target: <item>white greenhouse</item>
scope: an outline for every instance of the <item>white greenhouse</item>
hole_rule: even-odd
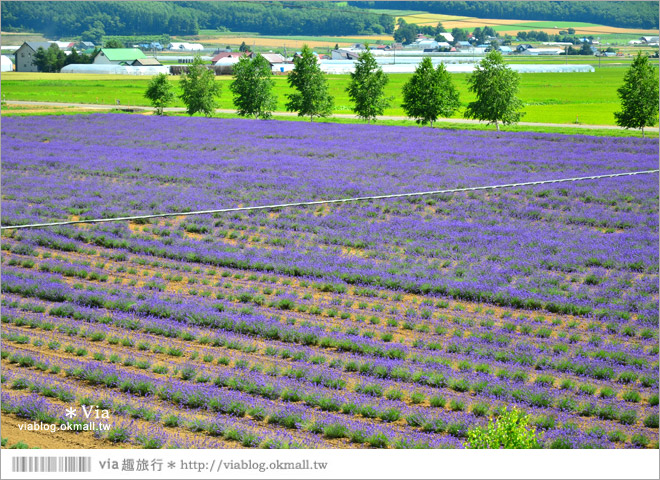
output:
[[[169,66],[128,66],[108,64],[71,64],[62,68],[61,73],[96,74],[136,75],[145,76],[154,76],[160,74],[160,73],[169,74]]]
[[[566,65],[552,64],[508,64],[511,69],[520,73],[551,73],[574,72],[593,72],[596,70],[590,65],[582,65],[570,64]],[[346,74],[354,72],[355,62],[348,60],[328,60],[320,62],[320,67],[323,72],[330,74]],[[417,62],[400,62],[397,57],[397,64],[389,63],[379,62],[384,73],[413,73],[421,59],[419,57]],[[455,63],[452,58],[448,63],[437,57],[432,59],[434,66],[440,63],[444,63],[447,71],[453,73],[472,73],[475,68],[475,63]]]
[[[6,55],[2,55],[1,60],[1,71],[4,72],[9,71],[13,71],[14,67],[12,60],[7,56]]]

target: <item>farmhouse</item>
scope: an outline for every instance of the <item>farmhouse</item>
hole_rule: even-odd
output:
[[[645,44],[652,45],[658,45],[660,36],[642,36],[640,39],[641,42]]]
[[[94,58],[93,63],[98,64],[130,65],[137,59],[147,59],[146,55],[140,50],[136,48],[119,48],[115,49],[107,48],[102,48]]]
[[[50,42],[25,42],[15,51],[15,59],[16,71],[25,72],[39,72],[38,68],[34,63],[34,55],[40,47],[46,50],[50,47]]]

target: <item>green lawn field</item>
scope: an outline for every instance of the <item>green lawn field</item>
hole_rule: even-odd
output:
[[[524,121],[571,124],[577,120],[581,123],[599,125],[614,125],[613,113],[620,108],[616,90],[622,82],[626,67],[603,67],[592,73],[536,73],[522,74],[519,95],[524,103]],[[105,75],[56,74],[32,73],[3,73],[1,84],[3,97],[7,100],[23,100],[101,104],[115,104],[118,99],[122,105],[149,105],[143,95],[150,78]],[[334,113],[351,113],[351,104],[345,91],[349,81],[349,75],[328,75],[328,80],[331,93],[335,99]],[[401,108],[401,92],[403,84],[410,78],[410,74],[391,74],[386,95],[393,97],[392,107],[385,111],[385,115],[399,116],[405,114]],[[453,74],[453,79],[459,91],[463,107],[475,98],[467,89],[467,74]],[[229,86],[232,76],[219,76],[216,80],[222,84],[222,94],[219,100],[219,108],[233,109]],[[291,92],[284,76],[275,76],[278,110],[285,111],[286,94]],[[171,77],[172,81],[178,91],[178,77]],[[184,106],[178,98],[172,106]],[[462,117],[463,108],[454,116]]]

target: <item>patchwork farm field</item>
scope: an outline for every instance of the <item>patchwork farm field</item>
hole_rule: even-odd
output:
[[[558,33],[560,29],[574,28],[577,34],[592,35],[623,34],[654,35],[653,30],[622,28],[575,21],[551,21],[500,19],[488,19],[473,17],[459,16],[421,12],[410,12],[403,11],[393,14],[409,23],[434,26],[441,22],[445,29],[459,28],[471,30],[478,27],[490,26],[502,34],[508,33],[514,37],[518,32],[534,30],[554,34]]]
[[[544,448],[658,448],[658,177],[653,174],[489,191],[296,208],[2,231],[2,428],[10,443],[22,440],[19,423],[83,423],[65,416],[66,408],[94,405],[109,412],[105,429],[82,433],[30,434],[29,446],[102,448],[173,447],[240,448],[464,448],[468,430],[485,424],[505,407],[526,411]],[[2,133],[2,225],[196,210],[452,188],[654,169],[658,166],[658,139],[453,131],[439,129],[269,121],[94,114],[74,116],[4,118]]]

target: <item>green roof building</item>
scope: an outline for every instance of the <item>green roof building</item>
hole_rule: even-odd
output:
[[[147,58],[145,54],[140,50],[136,48],[102,48],[96,56],[93,61],[94,64],[113,64],[120,65],[124,64],[128,65],[132,64],[135,60]]]

